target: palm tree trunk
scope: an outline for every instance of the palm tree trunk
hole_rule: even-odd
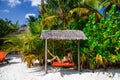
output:
[[[41,15],[44,15],[45,11],[44,8],[44,0],[41,0],[41,10],[40,11]]]
[[[59,15],[61,19],[63,22],[62,21],[63,29],[66,29],[66,12],[64,8],[65,7],[60,7],[59,11]]]

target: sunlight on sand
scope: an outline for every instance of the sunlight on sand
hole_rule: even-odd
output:
[[[36,66],[31,68],[27,68],[25,63],[21,62],[21,58],[19,55],[13,56],[8,56],[12,58],[12,59],[9,64],[4,64],[6,63],[2,64],[0,62],[0,80],[120,80],[120,69],[108,69],[108,71],[104,71],[103,69],[95,70],[95,71],[93,74],[91,70],[84,70],[83,72],[79,72],[74,70],[68,69],[67,70],[62,68],[57,68],[49,67],[48,74],[45,74],[44,70],[44,66]]]

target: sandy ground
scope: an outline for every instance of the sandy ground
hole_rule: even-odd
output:
[[[3,63],[1,64],[0,62],[0,80],[120,80],[120,69],[109,69],[106,71],[102,70],[104,69],[95,70],[95,71],[93,74],[91,70],[84,70],[83,72],[79,72],[74,70],[69,69],[57,68],[49,67],[48,74],[45,74],[44,70],[44,66],[40,67],[42,66],[36,66],[31,68],[27,68],[25,63],[21,62],[21,60],[20,56],[16,55],[15,55],[11,57],[10,58],[12,59],[9,64]]]

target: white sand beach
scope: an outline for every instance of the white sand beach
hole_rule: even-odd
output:
[[[67,69],[57,68],[49,67],[48,73],[46,75],[44,71],[44,66],[36,66],[31,68],[27,68],[25,63],[21,62],[21,58],[18,56],[12,56],[12,61],[11,59],[9,64],[4,64],[6,63],[2,64],[0,62],[0,80],[120,80],[120,69],[109,69],[106,71],[102,70],[104,69],[95,70],[95,71],[93,74],[91,70],[85,70],[81,72],[79,72],[75,70]]]

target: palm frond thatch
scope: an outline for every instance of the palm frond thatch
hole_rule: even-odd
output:
[[[48,39],[61,40],[80,40],[81,39],[86,40],[87,38],[81,30],[43,30],[42,35],[41,33],[41,38],[44,39]]]

